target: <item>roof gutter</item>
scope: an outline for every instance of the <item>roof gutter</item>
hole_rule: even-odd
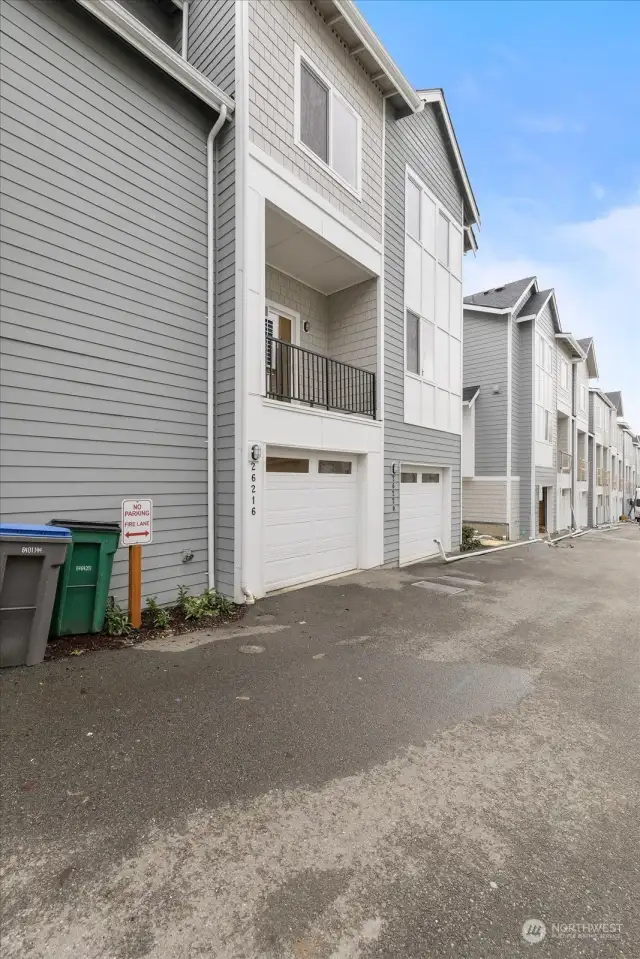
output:
[[[203,102],[220,113],[224,104],[228,114],[233,113],[235,102],[210,81],[115,0],[75,0],[84,8],[143,55]]]
[[[333,0],[333,4],[341,17],[345,20],[383,72],[389,79],[412,112],[418,112],[423,108],[421,99],[390,56],[352,0]]]

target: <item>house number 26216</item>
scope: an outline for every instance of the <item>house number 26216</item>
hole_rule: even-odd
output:
[[[251,486],[250,490],[251,494],[251,514],[255,516],[256,514],[256,475],[255,468],[252,468],[251,473]]]

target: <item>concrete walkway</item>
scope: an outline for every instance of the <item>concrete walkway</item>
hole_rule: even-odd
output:
[[[7,959],[167,959],[265,957],[405,957],[503,959],[524,956],[640,957],[639,749],[640,531],[632,527],[579,538],[573,548],[536,545],[450,565],[426,564],[405,570],[365,572],[263,601],[249,611],[242,626],[176,641],[2,671],[3,956]]]

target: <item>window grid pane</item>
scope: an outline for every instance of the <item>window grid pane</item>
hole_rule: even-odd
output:
[[[329,93],[327,88],[305,63],[301,63],[301,72],[300,138],[304,144],[326,163],[329,162],[328,127]]]
[[[419,375],[421,371],[420,369],[419,330],[420,322],[419,317],[407,310],[406,319],[406,359],[408,371]]]

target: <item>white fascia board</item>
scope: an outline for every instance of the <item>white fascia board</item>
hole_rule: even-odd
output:
[[[577,359],[582,360],[586,359],[586,354],[582,348],[579,345],[576,339],[569,333],[555,333],[556,339],[565,340],[578,355]],[[577,358],[573,357],[574,361]]]
[[[513,313],[516,314],[518,310],[525,301],[531,292],[532,286],[535,293],[539,292],[538,287],[537,279],[533,278],[527,288],[523,292],[516,303],[512,308]]]
[[[376,62],[383,73],[389,80],[414,114],[421,109],[422,103],[421,99],[389,54],[352,0],[333,0],[333,4],[337,12],[348,24],[363,46]]]
[[[200,100],[220,113],[222,105],[226,105],[229,115],[234,111],[234,101],[223,92],[124,8],[115,0],[75,0],[84,8],[184,87]]]
[[[510,308],[501,308],[501,309],[486,307],[463,303],[463,311],[470,311],[498,315],[506,315],[512,312]]]
[[[424,103],[436,104],[439,106],[448,135],[450,145],[454,155],[458,172],[464,188],[465,197],[471,213],[473,223],[480,225],[480,214],[462,156],[442,89],[419,90],[418,95]]]
[[[478,245],[473,228],[470,226],[466,226],[464,229],[464,233],[468,241],[469,247],[472,252],[476,254],[478,250]]]
[[[589,386],[589,392],[592,393],[597,394],[603,401],[607,405],[614,410],[616,409],[615,405],[607,396],[605,392],[598,387],[593,387]]]

